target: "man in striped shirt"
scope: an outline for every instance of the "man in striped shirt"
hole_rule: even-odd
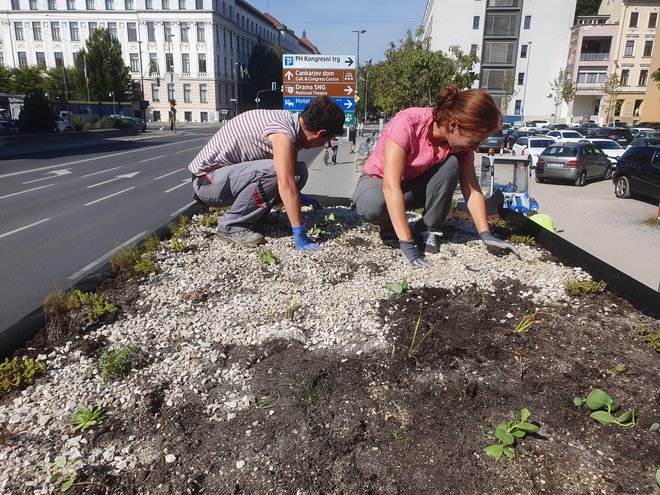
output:
[[[298,117],[285,110],[252,110],[234,117],[217,132],[195,158],[188,167],[193,176],[192,182],[196,199],[210,207],[231,206],[223,215],[218,227],[218,234],[221,239],[239,245],[258,245],[266,242],[262,235],[252,230],[253,225],[263,217],[277,202],[282,201],[293,230],[296,248],[303,250],[318,250],[318,245],[307,236],[301,213],[301,204],[310,205],[318,204],[315,200],[299,193],[306,181],[308,172],[305,164],[297,161],[298,150],[324,146],[326,142],[343,133],[344,111],[328,97],[324,96],[313,99]]]

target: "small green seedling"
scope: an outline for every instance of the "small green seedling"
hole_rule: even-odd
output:
[[[653,423],[650,428],[650,431],[654,432],[660,429],[660,424],[658,423]]]
[[[74,470],[69,473],[68,477],[60,487],[60,492],[64,493],[70,489],[74,484],[77,478],[78,474],[74,467],[76,463],[82,461],[82,457],[78,456],[67,462],[66,457],[61,457],[56,460],[56,465],[57,467],[55,471],[50,477],[48,481],[50,483],[57,483],[67,471],[73,468]]]
[[[104,351],[99,359],[98,367],[102,380],[106,382],[128,375],[133,369],[137,369],[145,363],[145,357],[138,344],[129,344],[119,349],[109,349]]]
[[[419,350],[422,344],[435,328],[435,324],[417,341],[417,336],[421,320],[422,315],[420,311],[420,314],[416,323],[411,340],[408,352],[408,358],[412,358]]]
[[[627,410],[616,418],[612,413],[618,411],[621,407],[620,403],[614,400],[605,392],[600,389],[593,389],[585,400],[576,396],[573,400],[575,407],[580,407],[585,404],[592,411],[590,417],[603,425],[614,424],[624,427],[633,427],[636,425],[635,416],[635,408]]]
[[[534,324],[543,322],[546,320],[539,319],[539,316],[548,315],[551,313],[540,311],[534,311],[523,316],[521,320],[513,331],[515,333],[520,333],[527,332]]]
[[[73,431],[83,431],[95,425],[99,424],[103,421],[104,413],[101,408],[94,406],[89,406],[77,411],[72,415]]]
[[[528,236],[524,235],[514,234],[507,239],[510,243],[515,244],[522,244],[532,246],[536,246],[537,244],[536,239],[532,236]]]
[[[275,265],[279,263],[279,259],[275,256],[271,250],[267,249],[263,249],[259,254],[259,260],[262,265]]]
[[[565,289],[568,295],[575,297],[583,296],[584,295],[599,294],[605,291],[607,284],[603,281],[588,281],[566,280],[564,283]]]
[[[396,430],[392,432],[392,436],[393,440],[402,442],[405,448],[409,448],[413,446],[414,442],[413,439],[404,435],[400,432]]]
[[[333,224],[337,223],[334,213],[328,213],[324,215],[324,219],[325,223],[329,224]]]
[[[409,286],[407,281],[404,277],[402,280],[387,283],[385,287],[396,295],[400,296],[405,295],[412,294],[412,290]]]
[[[521,409],[520,418],[516,418],[516,416],[512,414],[512,420],[498,425],[495,431],[495,436],[487,435],[490,440],[498,440],[499,443],[489,446],[483,449],[486,454],[493,457],[498,461],[504,453],[511,460],[515,455],[514,449],[517,439],[521,439],[529,433],[534,433],[538,432],[540,428],[536,425],[527,421],[531,415],[530,411],[527,408]]]
[[[321,230],[317,225],[318,224],[314,224],[314,226],[310,229],[308,230],[308,234],[314,236],[316,236],[320,234]]]

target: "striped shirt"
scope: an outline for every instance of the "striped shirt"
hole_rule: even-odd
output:
[[[292,142],[296,151],[302,147],[296,143],[300,127],[298,119],[287,110],[252,110],[238,115],[225,124],[211,139],[192,161],[188,167],[193,174],[200,175],[219,168],[257,160],[273,158],[273,148],[272,143],[268,138],[269,134],[280,133],[285,134]]]

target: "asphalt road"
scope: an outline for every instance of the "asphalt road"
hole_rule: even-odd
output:
[[[106,262],[113,251],[164,225],[193,203],[189,172],[187,166],[216,130],[217,126],[182,128],[177,134],[149,133],[138,141],[112,141],[96,147],[26,155],[20,158],[0,161],[0,332],[40,306],[48,293],[56,289],[64,290]],[[318,150],[304,150],[298,158],[310,161],[318,154]]]

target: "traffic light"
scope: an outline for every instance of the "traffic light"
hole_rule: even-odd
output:
[[[170,110],[171,112],[176,113],[176,100],[170,100]]]

